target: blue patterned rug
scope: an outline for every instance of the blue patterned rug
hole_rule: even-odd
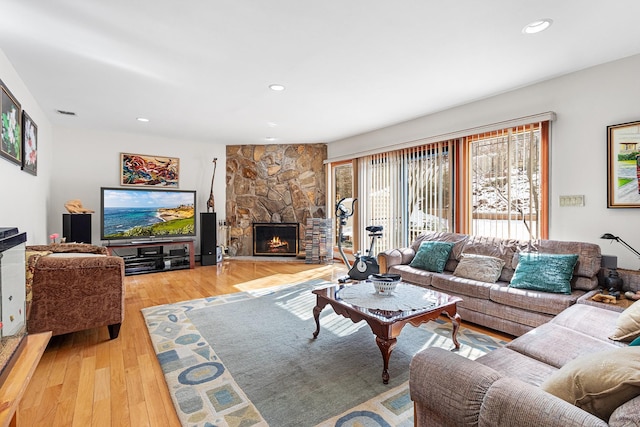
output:
[[[413,426],[413,406],[409,397],[407,375],[408,360],[421,348],[435,346],[452,349],[450,322],[436,320],[416,328],[406,325],[390,360],[391,383],[387,386],[381,384],[382,359],[373,335],[364,321],[356,324],[334,313],[329,306],[321,314],[321,331],[317,340],[309,339],[315,328],[312,311],[316,301],[310,290],[330,283],[316,280],[257,291],[237,293],[142,309],[157,357],[162,367],[175,408],[183,426],[220,427],[305,425],[312,426]],[[373,369],[359,374],[363,378],[350,378],[339,372],[328,378],[329,390],[316,390],[320,397],[307,395],[307,390],[322,387],[310,385],[298,390],[286,381],[305,381],[309,373],[298,379],[292,374],[296,369],[280,369],[279,365],[284,367],[310,363],[321,358],[313,352],[317,350],[328,361],[340,366],[350,363],[339,360],[340,356],[363,359],[362,369]],[[458,334],[461,347],[459,354],[474,359],[506,343],[462,327]],[[237,311],[242,320],[256,314],[254,303],[267,301],[275,308],[273,316],[283,312],[297,322],[294,327],[284,325],[289,334],[274,332],[274,323],[286,323],[269,316],[263,307],[260,315],[243,326],[241,321],[224,322]],[[264,361],[269,359],[256,350],[271,346],[278,363],[271,367]],[[365,334],[357,356],[349,355],[357,334]],[[360,395],[347,389],[351,386],[369,393]],[[274,333],[270,336],[261,330],[253,330],[253,324]],[[314,415],[308,407],[323,405]],[[278,335],[292,335],[279,343]],[[289,354],[303,361],[285,360]],[[329,352],[335,346],[341,346],[334,355]],[[318,365],[320,372],[334,371]],[[275,350],[292,345],[279,354]],[[266,342],[260,342],[261,336],[266,336]],[[356,368],[348,366],[349,373]],[[250,312],[242,313],[243,307]]]

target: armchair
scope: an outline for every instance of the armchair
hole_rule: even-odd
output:
[[[53,336],[107,325],[111,339],[117,338],[124,316],[124,263],[122,258],[108,255],[107,248],[85,244],[52,244],[52,245],[27,246],[27,281],[31,280],[31,286],[27,285],[27,329],[29,333],[52,331]]]

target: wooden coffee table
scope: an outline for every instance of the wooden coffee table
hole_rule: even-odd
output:
[[[361,282],[354,284],[341,284],[313,290],[317,300],[313,312],[317,328],[312,337],[317,338],[320,331],[320,313],[328,303],[334,309],[335,313],[350,319],[355,323],[365,320],[376,337],[376,342],[382,352],[383,364],[382,380],[384,384],[388,384],[390,376],[388,370],[390,356],[397,343],[397,338],[405,325],[409,323],[416,327],[421,324],[437,318],[442,314],[449,318],[453,326],[452,340],[457,351],[460,346],[457,335],[461,319],[457,312],[457,304],[462,298],[452,296],[406,283],[400,283],[392,296],[380,296],[375,294],[372,284],[368,282]],[[366,302],[367,308],[343,300],[340,292],[351,286],[369,286],[372,299],[401,298],[403,294],[412,296],[413,306],[418,307],[405,310],[385,310],[368,307],[375,306],[375,303]],[[423,302],[419,302],[415,295],[423,296]],[[386,301],[381,300],[380,305],[385,306]]]

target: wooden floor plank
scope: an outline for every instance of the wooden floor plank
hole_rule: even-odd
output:
[[[91,425],[94,401],[95,379],[95,356],[82,357],[80,369],[78,391],[76,397],[76,403],[74,408],[73,421],[72,426],[85,427]],[[86,340],[81,341],[86,344]]]

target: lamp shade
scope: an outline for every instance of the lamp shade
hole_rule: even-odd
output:
[[[640,252],[639,252],[631,246],[618,236],[614,236],[613,234],[609,233],[604,233],[600,238],[602,239],[615,240],[637,256],[640,257]]]

